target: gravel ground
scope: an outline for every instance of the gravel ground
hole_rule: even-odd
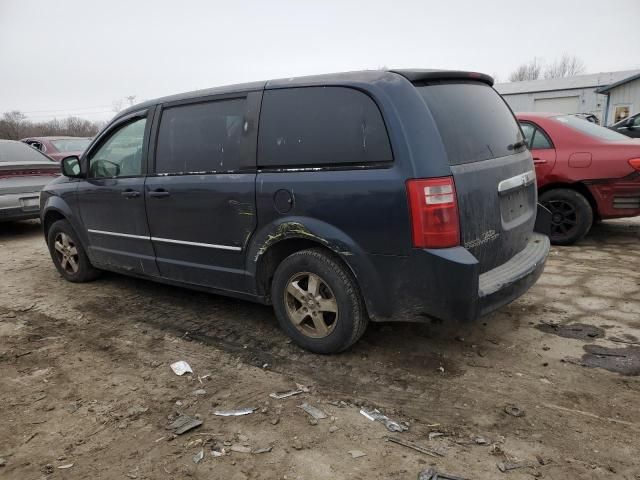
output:
[[[0,479],[64,478],[145,479],[201,478],[214,479],[416,479],[419,472],[430,467],[465,478],[640,479],[640,380],[640,218],[599,224],[578,246],[553,249],[540,282],[521,299],[473,325],[411,324],[374,324],[351,351],[337,356],[318,356],[301,350],[287,341],[268,307],[110,274],[86,285],[63,282],[51,263],[37,221],[0,225],[0,437]],[[410,428],[395,434],[358,413],[361,407],[377,408]],[[199,417],[204,424],[177,437],[165,427],[180,413]],[[268,397],[271,392],[293,389],[299,383],[309,387],[309,392],[279,400]],[[239,417],[216,417],[214,409],[257,408],[253,414]],[[168,365],[177,360],[187,360],[195,374],[176,377]],[[299,407],[304,401],[322,410],[328,417],[314,421]],[[428,449],[426,454],[386,440],[394,437]],[[197,465],[192,458],[202,450],[204,457]],[[501,474],[499,467],[518,467]],[[270,446],[269,453],[251,453]],[[211,449],[227,454],[215,458]]]

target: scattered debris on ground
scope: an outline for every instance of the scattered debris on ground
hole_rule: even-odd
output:
[[[316,420],[325,419],[327,418],[327,414],[321,410],[305,402],[298,407],[300,408],[308,414],[314,419]]]
[[[180,435],[202,425],[203,421],[197,418],[182,414],[177,417],[172,423],[167,426],[167,430],[172,430],[174,434]]]
[[[185,374],[186,373],[193,373],[193,372],[189,364],[185,361],[181,360],[171,364],[170,367],[175,374],[179,376],[181,376]]]
[[[222,410],[213,410],[213,414],[217,416],[226,416],[224,417],[233,416],[242,416],[252,414],[258,408],[252,407],[247,408],[238,409]]]
[[[444,455],[443,453],[436,450],[424,447],[416,444],[412,442],[394,437],[385,437],[386,440],[399,445],[412,449],[430,456],[435,457],[443,457]]]
[[[402,432],[408,430],[408,426],[404,425],[392,420],[388,417],[376,409],[372,410],[361,409],[360,413],[367,418],[372,421],[377,421],[383,423],[388,430],[392,432]]]

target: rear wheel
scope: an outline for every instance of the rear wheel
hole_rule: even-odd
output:
[[[594,218],[593,211],[589,202],[582,194],[574,190],[568,189],[554,189],[543,193],[540,197],[540,203],[548,209],[551,213],[551,234],[550,239],[551,243],[558,245],[569,245],[574,243],[584,237],[588,232],[593,224]]]
[[[72,282],[85,282],[93,280],[99,276],[100,272],[92,266],[70,223],[66,220],[57,220],[50,228],[47,237],[47,241],[51,257],[56,268],[65,279]]]
[[[275,313],[283,330],[300,346],[315,353],[329,354],[345,350],[357,341],[363,334],[368,322],[363,303],[354,277],[342,263],[331,255],[320,249],[310,249],[297,252],[284,259],[277,268],[273,279],[271,292]]]

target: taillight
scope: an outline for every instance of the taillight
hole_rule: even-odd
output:
[[[640,171],[640,158],[635,158],[628,160],[628,162],[631,166],[632,167],[637,170]]]
[[[406,182],[411,216],[413,246],[417,248],[444,248],[458,246],[460,242],[459,216],[454,182],[452,177],[442,177],[430,179],[411,179]]]

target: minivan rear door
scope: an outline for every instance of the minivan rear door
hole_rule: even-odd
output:
[[[257,121],[261,92],[250,92],[239,94],[187,100],[164,104],[154,129],[157,133],[157,140],[154,146],[152,172],[146,179],[145,192],[151,240],[156,253],[156,261],[161,276],[171,280],[227,290],[246,291],[245,248],[256,223],[255,209],[256,145]]]
[[[461,242],[478,260],[481,273],[503,264],[525,247],[532,234],[536,216],[537,196],[534,167],[530,153],[526,148],[522,133],[510,109],[501,97],[488,83],[471,79],[439,79],[414,83],[433,117],[445,148],[456,188],[460,218]]]

